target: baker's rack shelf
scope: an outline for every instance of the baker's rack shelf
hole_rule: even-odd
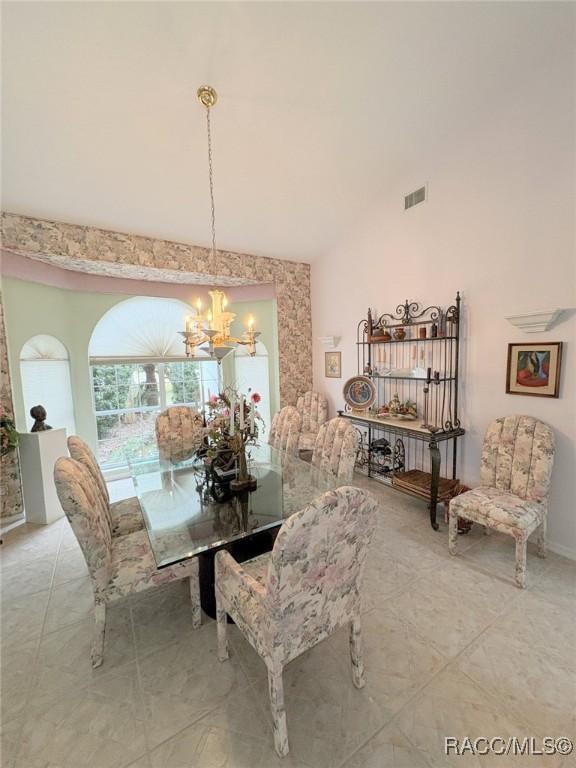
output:
[[[436,510],[438,501],[447,501],[458,484],[457,471],[458,441],[465,433],[458,416],[461,298],[458,292],[454,304],[446,308],[435,305],[422,308],[418,303],[406,301],[396,307],[395,312],[374,316],[371,308],[358,325],[356,342],[358,374],[368,376],[376,387],[376,401],[369,411],[355,411],[348,406],[338,414],[354,422],[360,431],[361,439],[357,462],[358,470],[403,492],[428,501],[431,526],[437,530]],[[416,404],[417,416],[415,420],[404,420],[379,412],[392,398],[396,393],[400,401],[408,400]]]

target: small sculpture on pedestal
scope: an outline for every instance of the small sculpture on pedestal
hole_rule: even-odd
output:
[[[30,416],[35,419],[35,421],[31,429],[31,432],[37,432],[50,430],[53,428],[45,422],[47,415],[46,409],[41,405],[36,405],[30,409]]]

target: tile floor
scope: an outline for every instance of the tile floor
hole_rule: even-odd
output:
[[[522,766],[567,768],[575,758],[444,756],[444,736],[575,736],[576,696],[576,563],[551,555],[545,561],[529,555],[529,588],[523,593],[513,585],[513,542],[502,536],[484,537],[478,527],[459,540],[461,557],[448,556],[446,527],[432,532],[422,503],[370,482],[381,503],[379,521],[365,576],[364,635],[368,684],[361,692],[352,687],[346,634],[343,630],[287,667],[285,681],[291,753],[284,761],[277,758],[273,750],[264,666],[236,629],[231,627],[232,658],[222,665],[217,661],[215,623],[205,617],[201,630],[192,631],[185,586],[178,584],[125,601],[110,609],[104,665],[94,672],[88,663],[93,611],[90,584],[81,552],[65,519],[48,527],[24,526],[5,534],[2,550],[2,767],[9,768],[286,768],[449,768],[453,766]]]

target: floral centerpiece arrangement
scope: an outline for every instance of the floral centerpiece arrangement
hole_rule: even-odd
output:
[[[14,450],[18,444],[18,433],[13,420],[5,415],[4,410],[0,408],[0,454],[3,456]]]
[[[210,396],[207,406],[207,439],[206,454],[212,465],[222,473],[236,469],[236,477],[229,483],[232,490],[251,489],[256,487],[256,480],[248,473],[246,453],[247,446],[257,444],[259,426],[263,420],[256,406],[261,400],[260,394],[249,389],[246,395],[239,393],[234,388],[228,388],[219,394]]]

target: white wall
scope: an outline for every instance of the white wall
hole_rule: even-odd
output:
[[[505,321],[505,315],[555,307],[575,307],[575,155],[573,26],[557,25],[534,31],[533,55],[502,68],[494,61],[493,90],[477,94],[471,81],[469,99],[454,108],[452,131],[439,133],[431,123],[412,146],[400,145],[403,173],[388,179],[386,167],[381,169],[385,195],[371,201],[364,220],[331,252],[312,266],[312,299],[315,360],[315,387],[328,393],[334,410],[342,405],[341,387],[347,377],[356,373],[355,328],[369,305],[381,314],[407,299],[444,305],[451,303],[458,288],[462,292],[464,320],[461,415],[467,434],[463,440],[459,474],[465,483],[478,482],[481,440],[488,421],[505,414],[526,413],[543,419],[555,428],[557,447],[549,521],[549,542],[556,551],[576,558],[576,464],[575,460],[576,322],[574,315],[546,334],[524,334]],[[560,399],[505,395],[505,373],[508,342],[534,340],[565,341]],[[317,337],[340,334],[343,368],[342,380],[324,379],[324,351]],[[428,181],[429,201],[407,212],[403,211],[403,195]]]

